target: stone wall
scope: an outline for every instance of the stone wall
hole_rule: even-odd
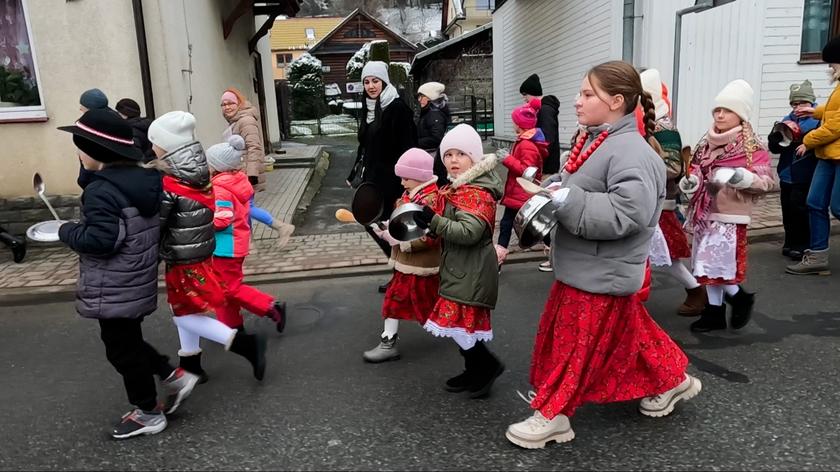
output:
[[[38,197],[34,197],[0,198],[0,225],[7,231],[16,235],[24,235],[27,229],[32,225],[39,222],[54,219],[44,202]],[[70,220],[78,220],[80,203],[79,197],[75,195],[60,195],[58,196],[48,196],[49,200],[61,219]]]

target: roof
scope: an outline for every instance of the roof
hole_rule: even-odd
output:
[[[342,22],[337,25],[325,36],[316,44],[310,48],[310,53],[315,53],[328,41],[330,37],[357,16],[364,16],[381,29],[396,39],[403,45],[409,48],[413,51],[417,50],[417,46],[389,27],[365,11],[360,9],[356,9],[347,16]]]
[[[307,50],[317,42],[331,32],[344,19],[341,17],[301,17],[297,18],[277,19],[272,26],[270,34],[270,42],[271,50]],[[315,40],[307,40],[306,31],[309,28],[314,29],[315,36]]]
[[[492,30],[492,21],[464,34],[438,44],[415,55],[412,64],[412,72],[413,72],[415,64],[430,59],[433,55],[450,47],[454,46],[463,41],[489,31]]]

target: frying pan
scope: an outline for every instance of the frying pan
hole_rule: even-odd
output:
[[[356,189],[351,206],[353,216],[357,222],[363,225],[368,225],[380,219],[384,205],[382,194],[373,183],[365,182]]]

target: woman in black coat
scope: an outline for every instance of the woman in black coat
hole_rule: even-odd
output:
[[[401,98],[395,87],[389,83],[388,66],[384,62],[372,61],[365,65],[362,74],[365,90],[365,114],[358,133],[359,146],[358,156],[364,164],[363,181],[373,183],[382,194],[383,202],[382,220],[388,219],[395,206],[396,201],[404,191],[400,178],[394,173],[394,166],[401,155],[407,150],[416,146],[416,129],[413,119],[413,112]],[[370,228],[366,227],[367,231],[381,247],[386,256],[391,256],[391,246],[376,236]]]
[[[418,101],[421,107],[420,115],[417,127],[418,135],[418,147],[425,150],[434,157],[434,172],[438,179],[438,184],[442,186],[448,184],[447,173],[442,160],[437,158],[438,154],[438,148],[451,122],[451,117],[448,105],[448,97],[444,94],[445,86],[437,82],[429,82],[420,86],[418,90]]]

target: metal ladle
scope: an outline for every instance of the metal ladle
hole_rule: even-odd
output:
[[[36,172],[33,178],[33,185],[34,189],[47,206],[56,221],[60,219],[56,212],[53,208],[45,195],[45,184],[40,174]]]

